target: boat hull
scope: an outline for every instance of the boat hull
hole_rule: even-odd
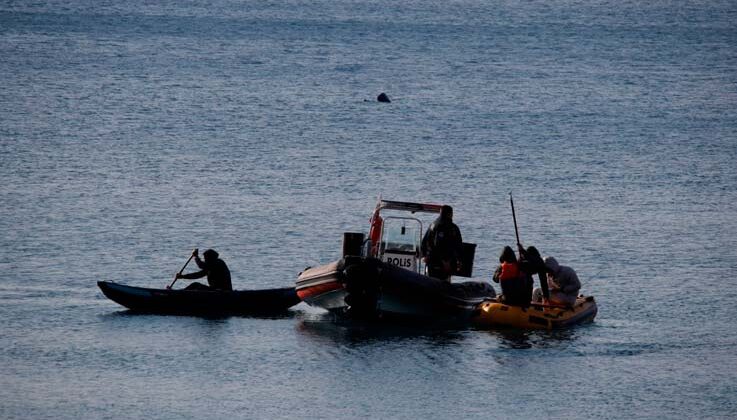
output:
[[[345,286],[345,277],[344,273],[346,258],[332,263],[313,268],[308,268],[299,274],[295,289],[299,298],[311,306],[322,308],[332,311],[341,310],[346,306],[345,299],[347,292]]]
[[[551,306],[534,304],[528,307],[512,306],[495,300],[482,303],[472,318],[472,322],[475,326],[483,328],[497,328],[504,327],[522,329],[560,329],[593,321],[598,311],[595,299],[591,296],[580,296],[572,307]]]
[[[296,287],[299,294],[309,305],[362,317],[383,317],[468,318],[483,301],[495,298],[495,293],[490,284],[482,282],[465,282],[453,284],[426,276],[368,257],[347,257],[331,264],[307,270],[300,274]]]
[[[233,315],[262,314],[283,312],[300,302],[294,287],[259,290],[223,291],[181,290],[153,289],[129,286],[107,281],[99,281],[98,286],[106,297],[135,312],[163,314]]]

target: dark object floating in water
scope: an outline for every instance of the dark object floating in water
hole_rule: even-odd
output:
[[[381,102],[390,103],[391,101],[387,94],[382,92],[382,93],[379,94],[377,98],[377,101]]]
[[[216,291],[155,289],[129,286],[107,281],[98,281],[98,285],[105,296],[117,303],[135,312],[163,314],[222,315],[270,314],[284,312],[301,301],[293,287],[257,290]]]

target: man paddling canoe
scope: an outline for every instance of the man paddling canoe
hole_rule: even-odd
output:
[[[203,253],[204,261],[199,258],[198,251],[196,248],[193,252],[195,262],[201,270],[197,272],[187,274],[177,273],[175,279],[198,279],[207,276],[209,287],[198,282],[194,282],[187,286],[184,290],[219,290],[232,291],[231,277],[229,269],[223,260],[219,258],[219,254],[210,248]]]

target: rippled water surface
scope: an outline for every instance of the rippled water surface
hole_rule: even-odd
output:
[[[734,418],[737,414],[737,276],[737,7],[733,1],[333,1],[9,1],[0,4],[0,265],[0,418],[15,418]],[[94,282],[107,279],[138,286],[164,287],[194,247],[217,249],[231,268],[236,289],[290,286],[303,268],[337,259],[343,231],[365,230],[376,198],[451,203],[465,240],[478,244],[474,279],[490,280],[500,248],[515,241],[507,194],[513,190],[522,239],[577,270],[585,293],[596,295],[600,311],[595,323],[561,332],[484,331],[433,326],[346,324],[302,303],[283,317],[213,319],[132,315],[102,296]],[[382,105],[373,99],[385,91],[394,102]]]

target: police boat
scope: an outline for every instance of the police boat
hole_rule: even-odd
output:
[[[370,220],[368,234],[352,232],[343,233],[343,258],[318,267],[308,268],[300,273],[296,282],[296,292],[300,299],[312,306],[322,308],[337,314],[372,318],[413,317],[467,320],[475,314],[480,304],[496,297],[495,291],[489,283],[474,281],[453,283],[428,276],[420,254],[422,237],[424,233],[423,223],[418,214],[439,214],[443,205],[436,204],[393,201],[379,199]],[[476,244],[463,243],[461,262],[454,276],[471,277]]]

